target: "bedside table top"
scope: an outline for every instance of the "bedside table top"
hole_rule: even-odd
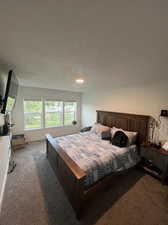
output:
[[[155,151],[161,154],[163,154],[167,156],[168,156],[168,151],[167,151],[162,148],[158,148],[152,145],[154,144],[150,143],[144,143],[140,145],[142,146],[141,147],[146,149],[146,150],[150,149],[149,150]]]

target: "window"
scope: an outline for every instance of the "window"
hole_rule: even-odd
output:
[[[27,129],[34,129],[45,128],[72,125],[73,120],[77,120],[77,115],[76,117],[77,111],[77,102],[68,102],[49,100],[44,101],[36,100],[24,100],[24,128]]]
[[[25,129],[29,129],[42,128],[42,101],[35,101],[29,100],[25,100],[24,103],[24,119]]]
[[[16,99],[9,96],[7,100],[7,104],[6,109],[7,112],[11,112],[13,107],[14,107],[15,100]]]
[[[63,118],[62,114],[63,108],[63,103],[59,101],[45,101],[45,127],[49,127],[60,126],[63,124]]]
[[[75,102],[64,102],[64,125],[72,125],[72,121],[76,120],[76,119],[77,103]]]

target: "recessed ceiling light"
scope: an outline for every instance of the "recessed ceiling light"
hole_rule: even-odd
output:
[[[77,82],[75,83],[82,84],[84,83],[84,79],[80,78],[75,80]]]

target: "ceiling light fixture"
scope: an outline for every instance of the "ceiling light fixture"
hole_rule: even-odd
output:
[[[84,82],[84,79],[80,78],[78,79],[76,79],[76,83],[81,84],[85,83]]]

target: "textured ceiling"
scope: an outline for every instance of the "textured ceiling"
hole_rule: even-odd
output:
[[[167,51],[168,45],[168,1],[166,0],[109,0],[97,0],[93,1],[89,0],[29,0],[6,0],[1,2],[0,9],[0,60],[2,65],[15,69],[19,77],[21,84],[28,86],[42,87],[78,91],[83,91],[126,86],[132,84],[154,81],[168,78],[168,55]],[[74,80],[79,77],[85,78],[85,84],[81,85],[76,84]]]

